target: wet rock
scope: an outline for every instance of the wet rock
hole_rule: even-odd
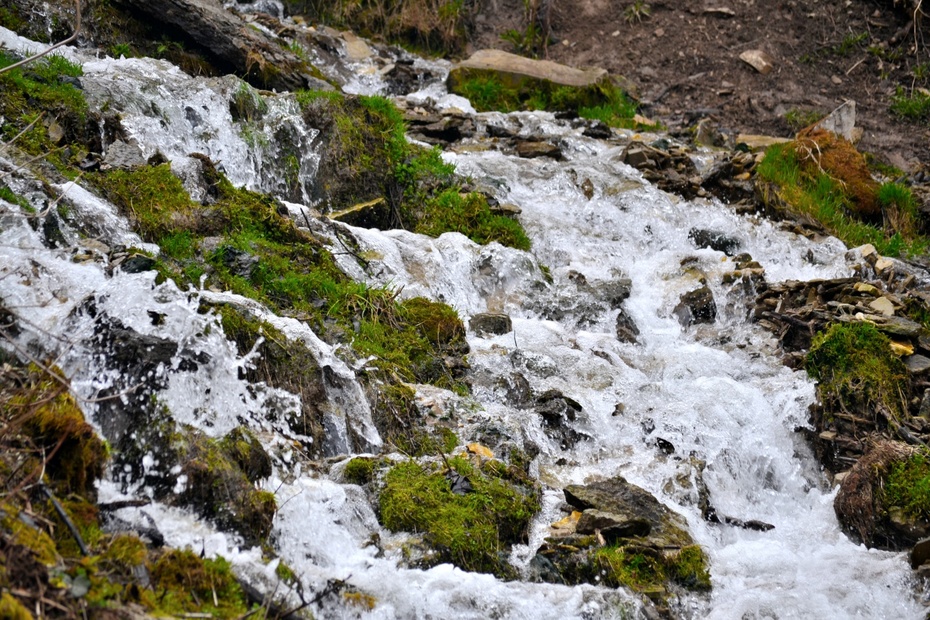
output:
[[[404,95],[420,89],[426,82],[436,77],[431,71],[415,67],[413,60],[399,58],[381,72],[382,77],[387,83],[387,90],[390,95]]]
[[[469,321],[469,328],[479,336],[501,335],[511,332],[513,328],[511,319],[508,314],[500,313],[479,313],[471,317]]]
[[[146,271],[154,270],[156,266],[156,260],[148,256],[141,254],[135,254],[130,256],[120,263],[120,269],[125,273],[140,273]]]
[[[553,389],[545,392],[536,398],[535,412],[543,418],[544,431],[552,438],[557,441],[562,449],[572,448],[579,440],[587,439],[587,435],[575,430],[574,426],[577,416],[582,410],[582,406],[576,401]]]
[[[221,3],[207,0],[127,0],[124,4],[134,13],[150,23],[184,33],[221,62],[249,81],[259,86],[292,91],[309,87],[316,82],[305,62],[289,49],[278,44],[276,40],[262,31],[251,27],[239,16],[224,9]]]
[[[247,279],[251,277],[253,269],[259,262],[259,258],[249,253],[230,246],[223,246],[219,251],[223,263],[229,270],[234,275]]]
[[[739,239],[732,237],[721,231],[707,229],[693,228],[688,232],[688,238],[699,248],[708,248],[722,252],[729,256],[733,256],[737,250],[741,247],[741,243]]]
[[[437,144],[445,144],[457,141],[474,135],[475,131],[474,121],[470,117],[460,114],[430,115],[432,114],[422,115],[407,114],[404,119],[408,121],[409,132],[428,143]]]
[[[930,563],[930,538],[925,538],[918,541],[911,550],[909,557],[912,569],[916,569],[921,566]]]
[[[619,476],[587,485],[572,485],[565,487],[564,492],[567,504],[582,512],[591,509],[610,514],[620,521],[639,519],[649,525],[649,542],[671,546],[692,544],[692,539],[686,531],[686,523],[684,518],[668,509],[648,492]]]
[[[922,374],[930,371],[930,358],[918,354],[907,356],[904,360],[905,365],[910,373],[914,375]]]
[[[673,313],[684,328],[694,324],[707,323],[713,323],[716,319],[717,308],[713,295],[710,289],[706,285],[682,295],[679,304],[674,308]]]
[[[636,344],[638,341],[639,330],[632,318],[621,308],[617,316],[615,327],[618,341],[622,342]]]
[[[592,121],[582,132],[584,136],[592,138],[605,140],[611,138],[613,134],[611,129],[607,124],[602,121]]]
[[[130,170],[145,166],[147,162],[140,148],[136,145],[117,140],[108,147],[101,168],[104,169],[111,169]]]
[[[562,152],[559,146],[543,141],[528,141],[517,141],[516,148],[516,153],[523,158],[531,158],[548,157],[559,160],[562,159]]]
[[[557,538],[548,538],[538,553],[549,562],[538,561],[541,565],[554,567],[561,581],[566,584],[589,583],[612,587],[632,585],[623,577],[622,567],[633,561],[648,565],[655,576],[650,584],[637,583],[637,589],[653,591],[660,601],[664,598],[668,581],[675,581],[689,589],[708,589],[710,585],[703,554],[686,530],[684,518],[668,509],[644,489],[630,484],[622,476],[586,485],[572,485],[564,489],[566,501],[579,515],[573,532]],[[543,574],[536,574],[537,579],[553,579]]]
[[[215,203],[219,197],[218,184],[210,179],[219,178],[214,164],[207,156],[200,154],[195,154],[189,157],[178,157],[171,161],[171,171],[180,181],[189,194],[192,200],[203,205],[210,205]]]
[[[649,535],[651,531],[651,525],[646,519],[634,518],[627,518],[608,512],[595,509],[588,509],[583,511],[576,527],[576,533],[581,534],[594,534],[599,532],[608,543],[624,538],[644,537]]]

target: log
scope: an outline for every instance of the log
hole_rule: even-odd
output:
[[[279,44],[274,38],[252,28],[240,17],[226,10],[218,0],[118,0],[127,8],[173,30],[179,30],[185,33],[193,43],[205,49],[218,60],[256,87],[290,90],[312,86],[318,88],[321,81],[310,76],[310,67],[294,53]]]

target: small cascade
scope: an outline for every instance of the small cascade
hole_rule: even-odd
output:
[[[839,240],[808,240],[759,217],[738,215],[714,199],[686,201],[658,190],[620,160],[620,146],[581,135],[581,130],[546,113],[475,114],[476,127],[512,124],[522,133],[559,142],[563,160],[517,158],[478,140],[447,150],[445,158],[501,202],[516,205],[533,245],[530,252],[472,242],[458,232],[431,238],[406,231],[357,228],[314,218],[318,130],[305,125],[293,96],[258,93],[236,78],[191,78],[163,60],[85,58],[83,84],[91,104],[118,114],[127,138],[146,160],[159,154],[180,168],[198,152],[220,165],[232,183],[275,195],[285,202],[296,222],[337,248],[350,237],[357,249],[333,254],[344,272],[356,280],[395,291],[400,299],[426,297],[455,307],[465,323],[483,313],[507,313],[514,329],[500,336],[468,329],[473,392],[467,397],[429,386],[414,386],[420,404],[437,408],[467,437],[489,436],[535,449],[532,472],[543,485],[542,505],[526,545],[516,545],[509,560],[526,578],[551,523],[563,518],[563,487],[622,475],[684,518],[693,537],[708,554],[713,592],[676,598],[672,609],[680,618],[922,618],[904,555],[866,549],[847,540],[833,514],[831,489],[797,429],[806,428],[815,386],[805,374],[783,366],[773,337],[749,321],[745,308],[753,284],[732,279],[734,257],[694,244],[694,227],[720,232],[761,265],[769,281],[840,277],[855,265]],[[319,618],[647,618],[641,598],[624,590],[500,580],[443,564],[429,569],[403,567],[412,537],[383,529],[365,491],[340,477],[348,455],[383,451],[368,398],[356,375],[369,360],[350,361],[297,318],[276,315],[259,303],[206,285],[186,291],[148,271],[132,273],[123,262],[133,248],[158,253],[134,234],[115,207],[76,182],[55,186],[86,236],[61,222],[61,243],[30,226],[23,208],[0,199],[0,301],[23,314],[23,329],[10,346],[20,356],[57,360],[87,414],[110,440],[144,434],[138,420],[114,417],[110,401],[165,408],[173,421],[219,438],[242,424],[255,431],[273,458],[273,474],[260,485],[278,500],[272,538],[276,552],[296,571],[306,592],[322,592],[337,581],[377,597],[372,609],[353,608],[336,596],[313,608]],[[291,422],[306,404],[298,393],[244,378],[258,361],[257,346],[244,354],[225,335],[216,308],[225,305],[268,325],[309,352],[323,376],[324,466],[303,460],[294,446],[312,439]],[[155,521],[168,544],[223,555],[244,575],[272,591],[275,565],[262,564],[261,551],[180,508],[155,501],[147,507],[120,509],[118,518],[141,527]],[[517,379],[536,395],[553,389],[581,407],[571,425],[554,433],[535,412],[516,403],[510,386]],[[141,473],[113,469],[100,492],[108,501],[152,493],[144,481],[173,475],[154,448],[140,459]],[[16,194],[29,197],[38,212],[49,206],[38,181],[0,157],[0,171]],[[715,318],[688,326],[680,318],[681,296],[704,286],[716,304]],[[708,500],[720,515],[775,526],[762,532],[707,521]],[[462,103],[445,95],[437,80],[406,100]],[[352,88],[360,92],[383,92],[371,69]],[[620,325],[635,327],[636,338],[618,337]]]
[[[265,96],[232,75],[219,78],[193,78],[165,61],[143,58],[107,59],[85,62],[82,81],[90,104],[118,115],[128,139],[140,148],[144,160],[159,154],[171,161],[175,169],[184,169],[193,153],[204,154],[214,161],[235,185],[311,204],[319,157],[314,150],[314,141],[319,132],[303,123],[294,95]]]

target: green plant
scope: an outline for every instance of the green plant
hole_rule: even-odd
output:
[[[109,51],[111,55],[115,58],[125,57],[130,58],[134,56],[133,49],[129,43],[117,43],[110,46]]]
[[[930,244],[930,240],[915,231],[907,209],[896,213],[888,212],[882,226],[864,222],[852,216],[852,203],[845,187],[824,172],[818,170],[813,172],[803,169],[796,151],[789,144],[771,146],[756,170],[760,178],[775,185],[778,197],[794,211],[813,217],[831,233],[852,247],[872,243],[882,255],[920,255]]]
[[[540,19],[540,0],[523,0],[524,8],[524,18],[525,26],[523,31],[512,29],[507,30],[501,35],[501,39],[510,43],[514,46],[516,52],[535,58],[549,45],[549,32],[542,29],[541,24],[546,22],[546,18]]]
[[[900,117],[915,121],[930,122],[930,92],[922,89],[917,89],[909,91],[899,86],[892,98],[891,109],[893,113]]]
[[[440,561],[449,561],[466,570],[492,573],[505,578],[516,577],[513,568],[507,563],[505,552],[508,546],[525,540],[530,520],[539,508],[538,489],[507,478],[509,470],[490,467],[477,467],[463,458],[448,459],[450,468],[446,473],[434,466],[410,461],[396,465],[386,475],[384,489],[379,498],[380,515],[385,526],[393,530],[404,530],[423,533],[428,543],[439,553]],[[450,481],[464,479],[470,483],[471,491],[454,490]]]
[[[930,519],[930,461],[924,453],[917,453],[902,461],[898,461],[893,464],[885,481],[883,503],[889,507],[900,507],[908,517],[924,520]]]
[[[641,22],[643,18],[648,18],[651,14],[651,6],[644,1],[646,0],[634,0],[624,11],[624,17],[628,23]]]
[[[54,154],[56,149],[41,118],[47,115],[53,115],[68,137],[85,132],[88,108],[82,91],[66,78],[82,76],[82,67],[56,54],[32,61],[27,65],[0,72],[0,88],[3,92],[0,102],[0,115],[7,120],[0,130],[0,139],[7,141],[16,138],[16,146],[33,155],[45,155]],[[0,69],[13,66],[16,59],[0,49]],[[48,157],[55,165],[62,165],[61,155]]]
[[[831,50],[835,55],[842,56],[847,56],[860,47],[862,43],[868,39],[868,32],[863,32],[861,33],[849,33],[844,37],[840,43],[832,47]]]
[[[810,126],[824,118],[825,114],[819,111],[811,109],[803,110],[805,109],[792,108],[785,113],[784,117],[787,124],[796,131]]]
[[[901,360],[892,353],[889,339],[870,323],[861,322],[846,324],[832,324],[828,330],[815,335],[805,361],[806,371],[818,382],[817,393],[828,412],[854,412],[861,417],[868,412],[877,417],[881,415],[898,421],[906,412],[909,389],[907,372]]]
[[[930,80],[930,62],[922,62],[924,63],[919,63],[912,67],[911,72],[915,82],[926,83]]]

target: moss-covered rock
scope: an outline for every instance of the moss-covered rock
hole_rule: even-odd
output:
[[[857,416],[875,420],[900,421],[906,410],[910,387],[905,366],[892,350],[889,339],[870,323],[857,322],[848,324],[837,323],[814,338],[805,363],[808,373],[818,381],[818,395],[829,418],[830,412],[856,412]]]
[[[380,517],[385,526],[396,531],[403,530],[422,533],[426,542],[435,553],[430,562],[450,562],[466,570],[492,573],[503,578],[516,578],[516,573],[506,560],[510,545],[526,541],[529,522],[539,507],[539,489],[523,473],[494,460],[477,466],[462,458],[457,457],[448,460],[450,470],[435,464],[410,461],[398,464],[388,471],[379,498]]]
[[[564,488],[566,500],[576,511],[571,516],[558,524],[557,535],[546,539],[533,563],[535,579],[570,584],[586,583],[628,588],[645,593],[658,600],[663,599],[668,588],[675,585],[692,590],[709,590],[711,585],[705,554],[687,532],[685,519],[661,504],[648,492],[619,477],[586,485],[574,485]]]
[[[12,414],[17,414],[11,420],[22,433],[20,439],[29,443],[20,445],[24,448],[30,448],[47,455],[44,464],[36,463],[37,467],[42,466],[46,475],[55,488],[65,494],[71,493],[86,494],[92,497],[95,493],[95,483],[99,478],[109,457],[109,448],[98,436],[92,426],[85,421],[82,411],[74,398],[68,391],[68,382],[57,369],[46,370],[33,365],[21,369],[18,385],[0,385],[4,406]]]
[[[191,613],[208,613],[215,617],[226,618],[242,617],[248,611],[247,598],[230,570],[230,564],[222,558],[202,559],[189,550],[168,550],[154,564],[152,570],[153,588],[161,596],[160,609],[173,615]]]
[[[930,535],[930,461],[924,453],[913,447],[897,442],[879,441],[855,464],[843,478],[834,506],[840,524],[849,535],[870,547],[897,550],[903,549]]]
[[[433,236],[452,231],[460,232],[477,243],[484,244],[494,241],[521,249],[529,249],[529,240],[518,222],[503,215],[491,212],[486,197],[480,194],[463,192],[463,180],[456,175],[453,166],[442,161],[439,149],[427,149],[408,143],[404,136],[406,129],[403,117],[391,101],[381,97],[352,97],[330,92],[306,91],[297,95],[308,124],[321,130],[324,142],[318,176],[322,180],[314,190],[315,197],[324,202],[331,211],[345,215],[354,214],[356,224],[383,229],[402,228]],[[356,208],[363,206],[379,208],[366,208],[360,216]]]
[[[530,59],[498,50],[480,50],[467,60],[459,63],[450,71],[447,84],[450,91],[468,98],[477,111],[508,111],[524,110],[570,111],[583,117],[602,121],[611,126],[622,127],[634,127],[637,108],[618,83],[619,79],[611,78],[604,69],[577,69],[549,61]]]
[[[177,495],[177,501],[190,506],[204,516],[215,521],[219,527],[236,530],[249,546],[263,543],[270,532],[277,507],[274,495],[269,492],[255,489],[249,477],[237,460],[242,456],[239,444],[248,431],[242,431],[229,440],[212,440],[192,430],[180,439],[179,460],[181,475],[186,477],[183,490]]]

